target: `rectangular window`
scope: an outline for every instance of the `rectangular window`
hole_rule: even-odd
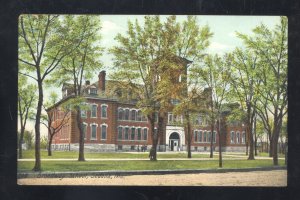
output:
[[[137,111],[133,110],[131,112],[131,119],[132,121],[136,121],[136,112]]]
[[[94,123],[91,127],[91,140],[95,140],[96,139],[97,127]]]
[[[199,134],[198,139],[199,142],[202,142],[202,131],[198,131],[200,132],[197,134]]]
[[[194,131],[194,142],[197,142],[198,131]]]
[[[102,105],[101,108],[101,118],[107,118],[107,106],[106,105]]]
[[[137,140],[141,140],[141,128],[138,128],[137,131]]]
[[[207,138],[208,142],[211,142],[211,132],[208,132]]]
[[[143,140],[147,140],[148,131],[147,128],[144,128],[144,131]]]
[[[125,115],[124,120],[129,120],[129,109],[125,109]]]
[[[129,139],[129,128],[127,127],[125,127],[124,139],[127,140]]]
[[[236,140],[239,145],[240,142],[240,133],[238,131],[236,134]]]
[[[101,127],[101,138],[102,140],[106,140],[107,134],[107,126],[103,125]]]
[[[81,110],[80,113],[81,111],[81,116],[82,118],[86,118],[87,116],[87,115],[85,110]]]
[[[91,117],[96,118],[97,116],[97,105],[92,105],[91,112]]]
[[[131,146],[131,150],[135,150],[135,146]]]
[[[124,118],[124,110],[121,108],[119,108],[118,111],[118,118],[119,120],[123,120]]]
[[[122,150],[122,145],[118,145],[118,150]]]
[[[246,139],[245,134],[245,132],[242,132],[242,138],[241,138],[243,145],[245,142],[245,137]]]
[[[235,134],[233,130],[231,133],[231,143],[234,143]]]
[[[133,140],[135,140],[135,128],[131,128],[131,135],[130,139]]]
[[[207,142],[207,133],[208,132],[204,131],[204,137],[203,142]]]
[[[122,127],[118,127],[118,140],[122,140],[122,134],[123,128]]]
[[[137,121],[142,121],[142,112],[139,110],[137,113]]]

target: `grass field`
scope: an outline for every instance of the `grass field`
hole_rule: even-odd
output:
[[[179,169],[218,169],[218,160],[206,161],[197,161],[193,160],[189,161],[171,160],[173,161],[159,161],[155,162],[147,161],[87,161],[83,162],[73,161],[42,161],[42,171],[86,171],[109,170],[159,170],[168,169],[172,170]],[[263,167],[268,167],[273,166],[272,160],[223,160],[223,168],[240,168]],[[18,161],[18,171],[21,172],[27,171],[31,171],[34,165],[34,162]],[[279,162],[282,167],[284,164],[284,160],[280,160]]]
[[[85,157],[86,159],[93,158],[148,158],[149,152],[143,152],[127,153],[122,152],[118,153],[119,152],[109,153],[93,153],[87,152],[85,153]],[[58,158],[74,158],[74,159],[78,158],[78,152],[70,151],[54,151],[52,152],[52,156],[47,156],[47,151],[43,150],[41,152],[41,158],[53,159]],[[171,153],[164,153],[158,152],[158,159],[161,158],[187,158],[187,153],[185,152]],[[239,156],[246,156],[245,153],[235,153],[225,152],[227,153],[223,153],[223,157],[230,158],[230,157]],[[27,151],[23,151],[23,158],[34,158],[34,150],[25,150]],[[206,153],[192,153],[192,157],[195,158],[209,158],[209,156],[208,152]],[[259,156],[269,157],[267,153],[259,153],[258,157]],[[285,158],[283,154],[279,154],[280,159],[281,158]],[[218,152],[214,152],[215,156],[213,157],[217,158],[216,154]]]

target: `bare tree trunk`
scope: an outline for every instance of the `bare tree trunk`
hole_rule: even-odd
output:
[[[254,119],[254,139],[255,137],[254,142],[254,146],[255,150],[254,148],[255,154],[255,156],[259,155],[257,153],[257,139],[256,124],[256,116]]]
[[[155,122],[155,113],[151,113],[153,114],[147,116],[149,121],[150,121],[150,127],[152,138],[152,146],[150,150],[149,155],[150,161],[157,161],[157,150],[158,134],[158,129],[156,134],[155,132],[154,126]]]
[[[79,154],[78,161],[85,161],[84,154],[84,134],[82,128],[81,114],[81,110],[79,106],[76,109],[76,116],[77,124],[79,132]]]
[[[222,156],[222,149],[221,134],[220,119],[218,119],[218,128],[219,142],[219,167],[222,168],[223,167]]]
[[[192,158],[191,147],[191,138],[192,140],[191,133],[191,129],[190,118],[189,113],[187,110],[185,113],[185,121],[186,119],[185,128],[187,130],[185,130],[187,134],[186,140],[187,142],[187,151],[188,155],[187,156],[188,158]]]
[[[52,144],[53,135],[50,135],[50,137],[48,143],[48,156],[52,156],[52,146],[51,148]]]
[[[33,170],[34,171],[41,171],[41,167],[40,152],[40,120],[42,108],[43,102],[43,93],[42,82],[39,69],[37,69],[38,85],[38,91],[39,93],[38,102],[36,115],[35,130],[35,164]]]
[[[214,133],[213,135],[214,131],[214,122],[212,122],[211,125],[211,136],[210,151],[210,158],[213,158],[213,145]]]
[[[269,144],[270,142],[269,147],[269,157],[273,157],[273,137],[275,136],[271,136],[270,138],[269,136]]]

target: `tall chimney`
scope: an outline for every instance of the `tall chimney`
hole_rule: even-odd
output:
[[[105,90],[105,84],[106,72],[105,71],[101,71],[98,76],[98,87],[100,92],[104,92]]]

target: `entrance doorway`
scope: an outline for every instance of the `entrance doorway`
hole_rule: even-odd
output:
[[[174,132],[170,135],[169,140],[169,146],[171,151],[179,151],[180,149],[179,150],[180,146],[180,138],[178,133],[176,132]]]

